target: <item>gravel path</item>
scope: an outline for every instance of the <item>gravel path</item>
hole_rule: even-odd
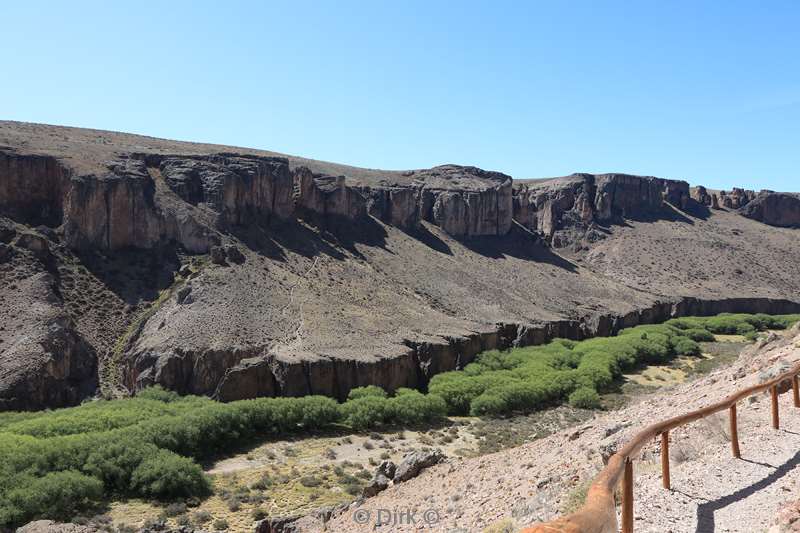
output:
[[[635,531],[660,532],[748,532],[767,531],[782,502],[797,496],[800,485],[800,410],[792,406],[791,393],[780,396],[781,430],[771,429],[770,402],[768,396],[762,396],[754,403],[739,408],[739,434],[742,459],[733,459],[728,439],[710,439],[708,451],[678,464],[678,459],[697,445],[680,438],[680,430],[671,437],[678,452],[671,454],[671,491],[662,489],[660,471],[653,472],[653,463],[642,465],[644,472],[636,476],[635,499]],[[719,418],[720,422],[727,423],[727,419]]]

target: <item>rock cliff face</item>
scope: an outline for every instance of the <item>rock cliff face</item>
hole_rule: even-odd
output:
[[[405,229],[417,229],[420,224],[420,200],[421,188],[416,186],[387,186],[383,187],[360,187],[359,191],[366,199],[368,213],[390,225]]]
[[[45,224],[51,226],[58,226],[62,220],[64,190],[69,178],[69,171],[53,157],[34,155],[20,156],[14,153],[0,150],[0,212],[6,213],[13,218],[32,225]]]
[[[540,233],[556,246],[564,246],[583,239],[592,241],[602,237],[602,233],[596,230],[596,226],[627,217],[643,216],[656,218],[665,211],[667,202],[680,209],[685,209],[691,199],[689,186],[687,182],[621,174],[592,175],[588,174],[575,174],[565,179],[515,187],[513,201],[514,219],[529,229]]]
[[[739,212],[744,216],[770,225],[784,227],[800,227],[800,196],[795,194],[781,193],[777,193],[769,191],[762,191],[752,200],[747,203]]]
[[[447,338],[440,342],[406,342],[407,350],[394,356],[367,361],[351,359],[319,357],[300,359],[285,355],[268,347],[224,350],[208,350],[200,353],[188,352],[178,349],[159,353],[145,350],[132,358],[125,374],[126,386],[135,391],[156,383],[184,394],[203,394],[227,401],[266,396],[301,396],[311,394],[321,394],[344,400],[353,388],[375,384],[389,391],[402,387],[425,389],[431,377],[439,373],[462,368],[474,360],[478,353],[488,350],[543,344],[555,338],[581,340],[593,337],[614,335],[622,329],[642,324],[659,323],[675,317],[739,312],[781,314],[800,313],[800,302],[763,298],[735,298],[719,300],[705,300],[694,298],[682,298],[657,304],[622,315],[611,314],[591,316],[580,320],[557,320],[534,324],[499,324],[496,329],[464,336]]]
[[[0,295],[0,304],[10,313],[4,324],[4,329],[0,335],[0,410],[28,410],[75,405],[94,392],[97,386],[97,358],[95,352],[75,330],[73,322],[67,315],[53,289],[55,284],[51,274],[37,273],[16,281],[13,289],[5,288]],[[19,247],[17,254],[22,256],[29,252]]]
[[[308,168],[300,167],[294,172],[295,194],[295,200],[299,208],[308,215],[323,219],[337,218],[355,220],[365,217],[367,213],[366,200],[358,190],[346,184],[345,176],[314,175]]]
[[[65,217],[65,232],[67,241],[74,249],[90,249],[94,248],[112,250],[128,247],[147,248],[153,247],[161,240],[163,224],[162,218],[156,208],[154,196],[155,190],[154,184],[142,161],[126,160],[109,164],[109,172],[101,176],[92,175],[75,177],[70,180]]]
[[[218,224],[222,226],[266,222],[272,217],[289,218],[293,211],[293,179],[286,159],[233,156],[222,154],[202,159],[181,157],[169,157],[160,162],[160,171],[169,187],[187,202],[193,205],[205,204],[220,215]]]
[[[512,192],[512,178],[500,173],[486,171],[472,167],[463,167],[452,164],[414,173],[413,178],[423,182],[420,197],[420,217],[437,225],[450,235],[457,237],[500,236],[507,234],[511,226],[513,215]]]
[[[740,190],[713,194],[701,187],[690,190],[686,182],[620,174],[577,174],[564,178],[517,184],[508,175],[455,164],[408,172],[361,169],[247,149],[168,141],[129,135],[0,121],[0,340],[0,409],[70,405],[95,392],[99,374],[133,390],[156,382],[184,393],[204,394],[226,399],[315,393],[344,398],[352,388],[365,385],[425,388],[432,375],[466,365],[482,350],[545,342],[554,337],[583,338],[680,315],[741,311],[787,312],[800,300],[800,255],[793,232],[753,222],[790,226],[797,223],[795,197]],[[689,209],[694,202],[725,208],[711,212]]]

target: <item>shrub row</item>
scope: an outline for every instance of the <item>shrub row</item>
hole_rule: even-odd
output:
[[[690,317],[670,320],[663,324],[639,326],[623,330],[617,337],[598,338],[581,341],[555,340],[547,345],[515,349],[508,352],[491,351],[482,353],[462,371],[447,372],[434,376],[429,385],[429,393],[440,396],[445,400],[449,414],[495,415],[520,410],[533,410],[567,401],[576,407],[597,405],[600,392],[607,390],[622,373],[639,365],[664,362],[678,355],[700,355],[699,342],[714,340],[714,334],[742,334],[752,339],[755,332],[767,329],[783,329],[800,320],[800,315],[724,314],[713,317]]]
[[[446,414],[446,406],[442,398],[400,388],[391,399],[378,387],[354,389],[351,400],[341,404],[330,398],[318,396],[295,398],[263,398],[222,404],[206,398],[177,396],[157,388],[144,391],[136,398],[88,403],[78,407],[42,413],[32,417],[8,416],[0,419],[0,526],[13,527],[35,518],[70,519],[77,510],[112,496],[137,497],[166,500],[208,494],[211,485],[196,461],[219,454],[254,438],[319,428],[342,421],[358,429],[376,426],[383,423],[410,424],[433,420]]]

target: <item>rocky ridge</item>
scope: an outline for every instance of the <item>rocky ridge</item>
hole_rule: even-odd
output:
[[[584,338],[685,313],[792,309],[800,297],[792,231],[756,223],[727,209],[702,211],[715,196],[681,181],[621,174],[583,174],[537,182],[516,182],[508,175],[455,164],[404,172],[361,169],[254,150],[168,141],[116,133],[0,122],[0,214],[5,217],[0,259],[4,298],[27,303],[18,314],[35,311],[41,298],[66,318],[58,322],[65,334],[58,357],[79,354],[75,380],[45,364],[53,354],[46,341],[31,344],[32,356],[17,351],[24,330],[0,329],[3,386],[0,395],[17,408],[72,404],[94,391],[86,373],[117,375],[129,391],[155,382],[185,393],[207,394],[226,400],[265,395],[325,394],[340,398],[357,385],[424,388],[434,373],[462,367],[482,350],[542,342],[554,337]],[[790,199],[735,190],[717,202],[749,210],[743,215],[781,226],[792,226],[795,206]],[[700,272],[683,270],[665,278],[661,262],[666,252],[663,235],[683,235],[684,256],[709,253]],[[35,399],[17,387],[41,388],[28,376],[47,375],[54,397]],[[640,253],[624,242],[628,234],[651,247]],[[50,289],[19,293],[29,278]],[[720,262],[720,253],[737,250],[736,258]],[[629,267],[649,283],[640,283],[626,271]],[[50,322],[32,318],[44,332]]]

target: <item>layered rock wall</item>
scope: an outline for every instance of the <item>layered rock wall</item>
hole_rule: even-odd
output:
[[[210,350],[199,353],[191,353],[175,350],[163,353],[149,352],[131,355],[125,374],[126,386],[135,391],[156,383],[181,393],[204,394],[226,401],[265,396],[299,396],[311,394],[322,394],[344,400],[351,389],[368,385],[377,385],[389,391],[404,387],[425,390],[431,377],[439,373],[462,368],[474,360],[478,353],[488,350],[543,344],[557,338],[581,340],[593,337],[614,335],[623,329],[642,324],[660,323],[671,318],[685,316],[709,316],[727,312],[786,314],[800,312],[800,302],[762,298],[740,298],[713,300],[683,298],[675,301],[658,302],[651,306],[622,315],[593,315],[581,320],[561,320],[530,324],[499,324],[496,328],[463,336],[441,338],[439,342],[406,341],[406,349],[393,356],[366,361],[319,356],[306,360],[285,356],[266,347],[248,349]]]
[[[70,180],[65,217],[65,233],[68,244],[74,249],[86,249],[95,248],[112,250],[129,247],[149,248],[157,244],[162,238],[163,220],[155,205],[154,184],[142,162],[134,160],[113,164],[108,174],[101,176],[90,175],[76,177]]]
[[[299,166],[294,173],[295,204],[304,212],[313,216],[325,218],[330,217],[354,220],[365,217],[367,213],[367,201],[359,190],[346,184],[345,176],[316,175],[307,168]]]
[[[517,186],[514,190],[513,205],[514,219],[527,228],[541,234],[555,245],[566,245],[585,238],[601,238],[600,234],[591,231],[593,224],[604,224],[622,218],[640,216],[657,217],[665,209],[667,203],[683,210],[691,199],[689,186],[686,182],[656,178],[618,174],[593,175],[589,174],[576,174],[562,180],[537,184]]]
[[[33,225],[57,226],[61,224],[63,213],[63,194],[70,175],[69,171],[53,157],[34,155],[20,155],[13,153],[0,151],[0,211],[19,221]]]

